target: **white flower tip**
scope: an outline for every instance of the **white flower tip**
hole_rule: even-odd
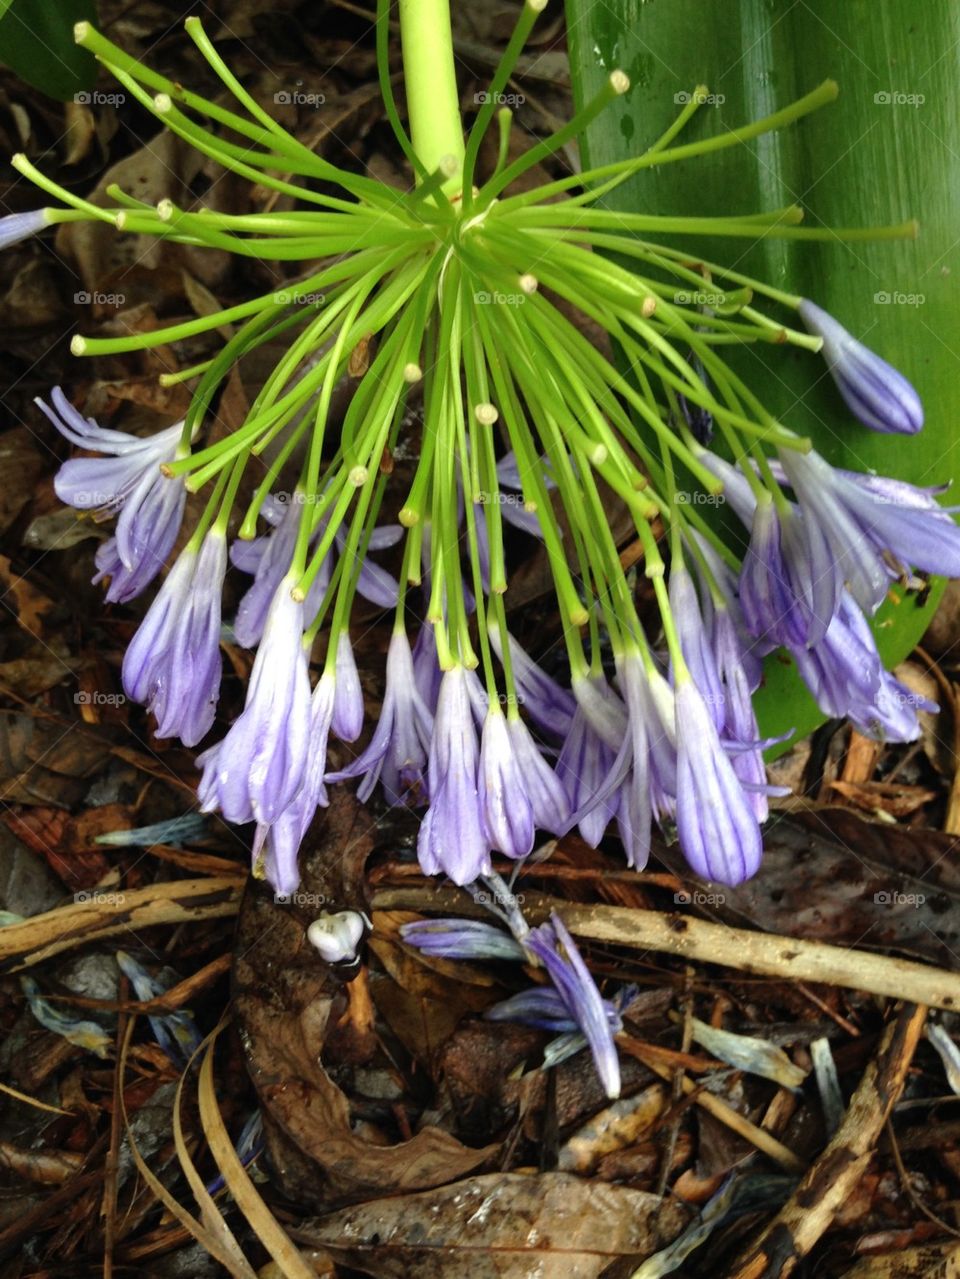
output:
[[[446,154],[439,159],[438,166],[439,170],[445,177],[450,178],[454,177],[458,174],[460,167],[459,160],[452,154]]]
[[[12,155],[10,162],[12,167],[19,172],[24,173],[27,169],[29,162],[26,157],[25,153],[19,152]]]
[[[527,0],[527,6],[533,13],[538,14],[543,12],[547,5],[548,0]]]
[[[114,219],[115,227],[121,231],[125,229],[129,215],[127,210],[120,210],[115,214]]]
[[[168,198],[163,198],[156,204],[156,210],[159,218],[163,221],[168,221],[172,218],[175,207],[172,200]]]
[[[85,354],[87,349],[87,340],[79,334],[75,334],[71,339],[70,348],[72,354],[76,356],[80,356]]]
[[[158,93],[153,99],[155,111],[159,114],[165,114],[170,112],[173,108],[173,101],[169,94],[163,93]]]
[[[351,485],[358,488],[363,486],[367,482],[369,475],[368,469],[365,466],[359,465],[351,467],[348,473],[348,480]]]
[[[596,467],[603,465],[606,461],[608,457],[608,449],[602,443],[598,443],[590,452],[589,457],[592,464]]]
[[[84,45],[89,38],[93,31],[93,26],[89,21],[83,20],[74,24],[73,31],[74,42],[78,45]]]
[[[657,308],[657,298],[652,294],[645,297],[641,306],[641,314],[644,318],[648,318],[654,313]]]
[[[522,292],[528,296],[533,294],[537,291],[539,284],[536,276],[531,273],[525,273],[519,277],[518,283]]]
[[[497,421],[499,417],[499,413],[496,407],[490,403],[481,403],[475,406],[474,413],[476,419],[479,424],[485,426],[493,426]]]
[[[614,92],[619,95],[625,94],[630,89],[630,80],[626,73],[619,69],[612,71],[609,77],[609,83]]]
[[[195,15],[186,18],[184,22],[184,27],[188,32],[192,32],[196,30],[202,30],[200,19]]]
[[[404,381],[409,384],[413,384],[421,380],[424,375],[420,366],[412,361],[404,365],[402,374]]]
[[[306,935],[308,940],[327,963],[353,962],[357,957],[357,949],[370,922],[362,912],[348,910],[335,913],[325,912],[308,926]]]

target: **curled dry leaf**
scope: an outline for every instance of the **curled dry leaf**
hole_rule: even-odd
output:
[[[393,1141],[373,1122],[358,1127],[351,1100],[339,1083],[348,1086],[355,1073],[385,1063],[376,1033],[361,1034],[350,1023],[350,1006],[340,977],[327,967],[305,937],[306,926],[323,910],[368,910],[361,873],[383,830],[350,793],[334,790],[329,808],[317,823],[318,837],[301,857],[302,882],[291,903],[277,904],[263,886],[251,884],[241,914],[234,967],[237,1012],[250,1072],[262,1103],[266,1141],[274,1172],[285,1194],[296,1200],[326,1204],[445,1185],[490,1162],[500,1148],[495,1144],[472,1149],[438,1127],[424,1124],[407,1140]]]
[[[561,1173],[530,1175],[513,1173],[476,1176],[427,1193],[402,1195],[349,1208],[306,1224],[294,1234],[301,1242],[327,1249],[338,1261],[381,1279],[403,1279],[412,1274],[424,1279],[531,1279],[594,1279],[620,1258],[639,1262],[678,1236],[689,1216],[681,1203],[643,1192]]]

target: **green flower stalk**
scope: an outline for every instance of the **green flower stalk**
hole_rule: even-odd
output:
[[[214,355],[166,380],[194,383],[186,421],[158,453],[83,418],[60,396],[51,415],[69,440],[104,453],[105,505],[138,531],[103,553],[102,575],[125,574],[127,599],[150,580],[138,563],[167,557],[187,492],[208,494],[207,510],[187,555],[223,537],[245,472],[258,478],[230,557],[254,579],[237,618],[237,637],[259,647],[244,714],[203,756],[202,806],[256,825],[256,865],[283,894],[296,888],[298,847],[330,781],[359,776],[364,798],[380,780],[389,801],[429,805],[417,848],[423,867],[467,884],[491,872],[491,851],[523,859],[540,831],[578,828],[594,844],[615,820],[631,865],[644,865],[655,818],[705,878],[735,884],[758,867],[768,792],[751,700],[765,652],[785,643],[823,706],[846,708],[866,730],[903,740],[917,735],[916,707],[881,666],[866,623],[893,576],[915,569],[960,572],[960,534],[933,494],[873,477],[837,477],[837,506],[823,510],[823,462],[727,363],[725,348],[761,343],[825,352],[849,407],[876,430],[917,429],[923,415],[906,380],[805,299],[683,250],[685,236],[878,239],[914,235],[914,223],[877,229],[806,229],[798,206],[746,215],[621,215],[603,207],[604,196],[638,171],[705,159],[772,130],[790,127],[837,96],[830,81],[766,118],[694,143],[681,140],[707,91],[697,86],[668,130],[634,157],[517,192],[515,182],[568,143],[630,85],[619,69],[571,121],[509,161],[510,110],[496,107],[545,0],[527,0],[485,99],[465,136],[459,118],[447,5],[439,0],[400,0],[410,136],[391,94],[387,0],[377,4],[378,68],[387,115],[412,172],[405,191],[331,165],[286,132],[235,79],[194,17],[185,29],[236,101],[228,109],[165,79],[82,22],[76,38],[161,123],[221,166],[291,200],[289,210],[231,215],[163,200],[154,207],[116,189],[109,209],[70,195],[19,155],[14,165],[59,204],[8,230],[16,237],[57,221],[100,220],[134,233],[271,261],[304,263],[297,282],[198,319],[122,337],[75,336],[76,356],[116,355],[234,330]],[[211,718],[220,666],[190,584],[218,593],[221,557],[205,572],[190,562],[157,597],[124,675],[167,732],[196,739]],[[553,573],[571,688],[540,669],[508,633],[508,533],[539,538]],[[356,738],[364,707],[349,637],[357,593],[395,612],[383,713],[370,741],[338,774],[324,774],[328,734]],[[206,434],[216,400],[234,366],[281,337],[285,348],[238,427],[222,439]],[[661,634],[646,636],[608,513],[612,494],[629,514],[662,618]],[[722,540],[691,495],[723,497],[746,525],[747,553]],[[626,358],[619,364],[585,338],[572,313],[595,323]],[[399,448],[418,453],[412,481],[398,493],[392,460]],[[492,172],[478,170],[481,142],[496,120],[500,147]],[[355,386],[346,413],[334,414],[334,391],[349,373]],[[373,556],[400,541],[398,581]],[[428,620],[411,647],[406,626],[418,612]],[[311,693],[309,657],[320,656],[320,675]],[[167,694],[199,680],[192,698]]]

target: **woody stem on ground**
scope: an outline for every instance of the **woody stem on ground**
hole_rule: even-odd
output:
[[[464,141],[455,71],[449,4],[448,0],[399,0],[402,54],[410,132],[413,147],[427,173],[434,173],[452,157],[457,169],[445,185],[447,190],[459,190],[464,152]]]

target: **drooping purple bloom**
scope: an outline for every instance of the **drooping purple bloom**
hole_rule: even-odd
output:
[[[7,248],[28,238],[43,230],[49,225],[47,208],[8,214],[0,218],[0,250]]]
[[[576,702],[569,690],[565,689],[542,669],[511,634],[508,638],[510,662],[518,696],[525,713],[539,730],[560,740],[565,740],[569,732],[576,709]],[[489,631],[491,645],[499,660],[503,660],[502,638],[499,626],[491,625]]]
[[[867,613],[873,612],[885,596],[891,574],[882,557],[885,553],[904,566],[951,577],[960,577],[960,530],[950,512],[937,503],[930,490],[921,489],[902,481],[839,470],[831,467],[817,452],[801,455],[784,450],[781,456],[782,467],[798,498],[822,525],[834,555],[842,565],[847,585],[856,600]]]
[[[920,735],[917,709],[936,710],[936,705],[911,692],[885,670],[872,633],[861,609],[849,593],[844,592],[838,614],[832,623],[823,642],[814,649],[791,650],[801,675],[821,709],[826,715],[849,718],[863,735],[890,741],[913,741]]]
[[[860,422],[877,432],[915,434],[922,428],[924,419],[923,406],[915,389],[903,375],[857,339],[835,319],[808,299],[804,299],[797,309],[808,331],[823,339],[822,351],[832,377],[849,409]]]
[[[581,837],[592,847],[597,847],[609,824],[616,815],[620,797],[615,789],[604,793],[604,785],[610,776],[615,760],[615,753],[598,734],[584,712],[582,705],[578,705],[557,761],[556,774],[568,796],[572,815],[569,822],[578,827]]]
[[[435,714],[439,696],[442,674],[437,654],[433,625],[425,624],[419,629],[412,653],[413,675],[417,689],[424,704],[428,709],[431,715]]]
[[[295,582],[290,574],[277,587],[251,673],[245,708],[222,742],[207,750],[198,760],[204,770],[198,791],[202,811],[220,810],[228,820],[241,823],[253,820],[270,826],[290,806],[300,788],[308,758],[311,714],[307,659],[303,646],[303,606],[291,597]]]
[[[480,960],[486,959],[524,961],[527,955],[520,943],[502,929],[483,921],[454,918],[420,920],[401,925],[400,930],[402,939],[425,954],[449,959]]]
[[[490,848],[483,829],[478,788],[479,751],[467,671],[459,665],[443,673],[428,763],[430,805],[420,829],[417,848],[420,864],[426,875],[443,872],[462,886],[491,871]]]
[[[565,831],[570,813],[570,801],[558,775],[542,755],[525,723],[517,716],[507,716],[507,727],[520,775],[531,806],[535,827],[558,835]]]
[[[222,586],[226,568],[226,545],[223,535],[214,529],[206,535],[198,553],[188,548],[181,552],[125,653],[122,671],[123,685],[128,697],[147,705],[156,720],[156,737],[179,736],[186,746],[195,746],[212,727],[219,690],[222,664],[219,648]]]
[[[579,1031],[579,1026],[569,1012],[558,991],[550,986],[538,986],[518,993],[498,1003],[485,1011],[484,1016],[488,1020],[517,1022],[558,1034],[567,1034]],[[618,1033],[622,1028],[622,1020],[615,1005],[610,1000],[602,1000],[611,1032]]]
[[[335,691],[331,727],[336,736],[347,742],[355,741],[362,730],[364,718],[364,707],[363,694],[349,633],[344,629],[339,636],[335,661],[336,669]]]
[[[598,1075],[608,1096],[612,1098],[619,1096],[621,1082],[617,1051],[606,1005],[571,936],[559,916],[554,912],[548,922],[530,931],[524,942],[525,946],[544,966],[571,1019],[584,1035],[590,1048]]]
[[[297,890],[300,879],[298,860],[299,848],[319,807],[328,805],[328,797],[324,779],[328,739],[335,703],[335,677],[325,672],[314,689],[309,704],[309,737],[300,786],[293,798],[274,820],[259,822],[254,844],[255,857],[263,849],[265,876],[279,895],[288,896]]]
[[[62,465],[53,483],[59,499],[78,509],[119,513],[115,536],[101,547],[97,557],[98,575],[95,582],[109,575],[112,581],[105,597],[112,602],[126,602],[144,589],[164,565],[174,545],[182,519],[185,502],[185,489],[182,478],[164,476],[160,466],[174,459],[182,431],[181,422],[144,439],[104,427],[79,413],[58,387],[51,391],[52,408],[38,398],[36,404],[63,436],[78,447],[100,453],[102,457],[70,459]]]
[[[514,859],[524,858],[532,850],[535,830],[534,815],[504,715],[499,706],[492,706],[487,712],[482,730],[479,773],[480,810],[482,827],[490,847]]]
[[[725,698],[717,665],[715,652],[705,626],[695,585],[689,572],[682,562],[675,562],[671,568],[669,579],[669,601],[685,661],[710,711],[718,730],[723,727],[725,715]]]
[[[420,696],[414,676],[413,659],[406,632],[396,629],[391,639],[386,661],[386,686],[380,716],[370,744],[358,757],[343,769],[328,775],[327,781],[334,782],[361,776],[358,797],[363,803],[369,799],[378,781],[382,782],[385,798],[389,804],[399,804],[408,799],[422,803],[426,798],[425,776],[433,728],[433,716]]]
[[[756,817],[721,743],[708,709],[691,679],[681,677],[676,686],[677,781],[676,820],[681,850],[693,869],[706,880],[734,886],[753,875],[759,867],[762,853],[762,841]]]

